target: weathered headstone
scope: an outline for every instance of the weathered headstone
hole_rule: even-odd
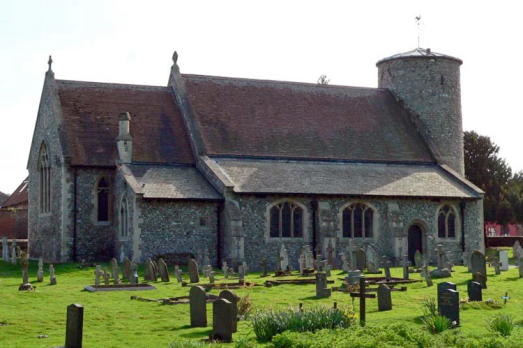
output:
[[[334,257],[333,253],[335,250],[332,244],[331,240],[329,240],[328,245],[326,250],[327,254],[327,259],[328,265],[334,266]]]
[[[306,273],[304,272],[306,268],[305,263],[305,256],[304,254],[300,254],[299,259],[299,265],[300,275],[302,275],[302,276]]]
[[[472,280],[481,284],[483,290],[487,288],[486,283],[486,277],[484,277],[481,273],[477,272],[472,275]]]
[[[360,248],[356,250],[356,264],[357,270],[361,270],[363,272],[366,268],[367,261],[366,254],[363,248]]]
[[[288,252],[284,245],[282,243],[280,251],[281,263],[282,270],[286,270],[288,265],[289,265],[289,259]]]
[[[482,287],[480,283],[472,281],[468,281],[467,291],[468,290],[469,301],[482,301]]]
[[[39,282],[43,282],[44,278],[43,263],[43,259],[41,258],[39,258],[38,266],[37,277],[37,281]]]
[[[242,265],[238,266],[239,282],[241,283],[245,281],[245,278],[244,269]]]
[[[471,259],[471,271],[474,277],[478,277],[476,273],[480,274],[481,278],[477,279],[473,280],[482,284],[482,288],[485,289],[487,281],[486,262],[484,254],[480,251],[476,250],[472,252]]]
[[[428,270],[428,266],[426,265],[425,264],[422,268],[421,276],[426,280],[426,283],[428,287],[434,286],[431,278],[430,273]]]
[[[442,282],[437,285],[437,294],[438,310],[441,315],[440,306],[440,304],[442,300],[442,295],[445,291],[449,289],[456,290],[457,288],[455,283],[449,282]]]
[[[139,280],[138,271],[138,266],[136,262],[132,262],[131,265],[131,270],[130,283],[133,284],[138,284]]]
[[[249,267],[246,261],[243,261],[242,264],[244,271],[244,275],[247,276],[249,271]]]
[[[221,298],[213,302],[213,322],[212,339],[217,340],[223,342],[232,342],[233,324],[235,320],[233,316],[233,304],[229,301],[223,298]]]
[[[220,292],[219,297],[228,300],[232,305],[232,332],[237,332],[238,310],[238,303],[240,299],[240,297],[238,296],[233,292],[229,290],[224,290]]]
[[[431,271],[431,276],[434,277],[442,278],[451,277],[451,272],[450,268],[445,268],[451,266],[450,263],[446,262],[445,251],[442,249],[444,248],[443,244],[438,244],[437,247],[436,251],[437,255],[437,269]]]
[[[83,327],[84,307],[78,304],[72,304],[67,307],[66,337],[65,344],[65,348],[82,348],[83,332]]]
[[[358,249],[358,248],[354,239],[352,239],[349,241],[349,245],[348,249],[349,253],[349,258],[351,270],[358,270],[356,258],[356,252]],[[358,269],[361,270],[363,273],[364,269],[363,269]]]
[[[321,298],[326,298],[331,296],[331,289],[327,289],[327,278],[326,273],[322,272],[317,272],[316,275],[316,297]]]
[[[2,258],[4,262],[8,262],[10,261],[9,254],[8,238],[4,236],[2,239]]]
[[[123,269],[122,271],[123,275],[123,279],[130,281],[132,274],[132,264],[130,260],[126,257],[123,262]]]
[[[111,272],[111,276],[113,279],[116,278],[116,273],[119,272],[118,267],[118,263],[116,259],[114,258],[113,257],[110,261]]]
[[[377,292],[378,304],[379,311],[385,311],[392,310],[392,305],[391,292],[390,288],[386,285],[385,284],[381,284],[378,288]]]
[[[157,279],[159,275],[158,268],[158,266],[156,262],[157,261],[151,260],[152,272],[151,271],[153,281],[157,281],[159,279]]]
[[[501,271],[508,271],[509,267],[509,261],[508,252],[505,250],[503,250],[499,252],[499,259],[501,263],[500,267]]]
[[[51,264],[49,267],[50,279],[50,284],[52,285],[56,285],[57,283],[57,279],[56,281],[54,266]]]
[[[104,281],[104,285],[109,285],[110,274],[109,273],[107,267],[104,267],[104,271],[103,275]]]
[[[354,285],[359,284],[359,281],[362,274],[362,272],[358,270],[352,271],[353,270],[349,270],[345,279],[348,284],[350,285]]]
[[[101,269],[101,265],[96,265],[95,272],[94,270],[95,278],[95,285],[100,285],[100,282],[102,274],[103,274]]]
[[[144,263],[144,281],[152,281],[153,277],[152,275],[153,271],[152,262],[150,258],[148,258]]]
[[[411,266],[411,262],[408,261],[408,256],[404,254],[402,263],[403,273],[403,278],[404,280],[408,280],[409,278],[409,267]]]
[[[191,327],[207,327],[206,296],[205,290],[199,286],[193,286],[190,290],[190,313]]]
[[[206,246],[204,249],[203,262],[203,266],[209,265],[210,264],[209,253],[208,249]]]
[[[229,275],[227,262],[223,262],[222,269],[223,275],[224,273],[224,278],[227,279]]]
[[[390,269],[391,265],[391,262],[389,260],[385,259],[384,260],[383,265],[385,274],[385,278],[387,282],[388,281],[392,278],[391,275]]]
[[[198,266],[195,261],[194,259],[189,259],[188,264],[188,270],[190,277],[190,283],[197,283],[201,280],[199,280]]]
[[[422,253],[418,250],[417,249],[414,255],[414,260],[416,268],[420,268],[423,267],[424,263],[423,257]]]
[[[331,275],[332,265],[327,265],[326,268],[326,273],[327,277],[331,277]]]
[[[367,259],[367,263],[366,265],[368,272],[373,274],[380,273],[379,264],[380,264],[378,255],[372,246],[368,246],[366,253]]]
[[[493,265],[495,269],[495,273],[496,275],[500,275],[501,271],[501,264],[498,257],[494,257]]]
[[[170,280],[167,264],[165,262],[161,257],[158,262],[158,267],[160,275],[162,282],[169,282]]]
[[[342,262],[342,269],[344,272],[348,272],[350,270],[350,266],[349,262],[347,258],[347,256],[343,251],[340,255]]]
[[[262,276],[265,277],[268,275],[267,268],[267,260],[268,259],[264,258],[262,260],[262,269],[263,271]]]
[[[12,264],[16,264],[17,262],[17,248],[16,241],[13,240],[12,242],[11,249],[11,260],[10,260]]]
[[[447,318],[451,321],[453,325],[460,326],[459,305],[459,292],[453,289],[446,289],[441,293],[441,297],[438,292],[438,296],[441,301],[438,306],[438,310],[441,315]]]
[[[322,256],[319,254],[317,254],[316,259],[314,262],[315,269],[319,272],[320,272],[324,271],[323,266],[324,265],[322,261]]]
[[[210,284],[214,284],[215,282],[215,274],[217,273],[211,270],[208,274],[209,278],[209,282]]]
[[[175,265],[175,275],[177,279],[178,284],[179,283],[182,283],[182,270],[180,270],[178,265]]]
[[[519,249],[521,248],[521,244],[520,244],[519,240],[516,240],[513,246],[513,258],[519,258]]]

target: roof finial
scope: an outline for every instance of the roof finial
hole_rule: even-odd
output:
[[[177,63],[178,55],[176,50],[173,54],[172,59],[175,64]]]
[[[49,71],[52,71],[52,65],[53,61],[51,55],[49,57],[48,63],[49,67]]]
[[[415,18],[418,30],[418,50],[420,47],[420,25],[421,15],[417,16]]]

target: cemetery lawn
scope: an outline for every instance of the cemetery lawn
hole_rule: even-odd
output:
[[[85,306],[83,347],[115,348],[120,347],[169,347],[171,342],[182,340],[199,340],[207,338],[212,328],[212,305],[208,303],[208,328],[190,328],[189,304],[168,305],[130,300],[131,295],[152,299],[185,296],[189,294],[189,287],[182,287],[176,281],[171,267],[171,283],[156,282],[152,284],[159,290],[145,291],[99,292],[93,293],[84,290],[84,286],[94,284],[94,267],[79,269],[75,263],[55,265],[57,285],[49,285],[48,264],[44,265],[45,275],[43,284],[36,281],[37,262],[31,261],[30,266],[30,281],[36,288],[34,292],[17,291],[22,279],[20,267],[0,261],[0,347],[61,347],[65,342],[66,307],[74,302]],[[463,304],[460,312],[461,326],[459,335],[478,338],[487,335],[486,320],[498,313],[508,314],[514,317],[516,324],[523,325],[523,279],[519,278],[517,268],[512,268],[498,276],[494,275],[494,268],[488,268],[488,289],[483,291],[483,300],[490,299],[498,304],[491,306],[484,304]],[[392,293],[393,311],[378,312],[377,299],[367,299],[367,325],[377,326],[398,323],[423,329],[419,319],[423,314],[421,304],[423,298],[436,297],[437,284],[446,280],[456,283],[461,299],[467,299],[467,283],[471,276],[464,267],[456,267],[451,279],[434,279],[434,286],[430,288],[423,282],[406,285],[409,291]],[[315,299],[315,284],[305,285],[284,285],[269,287],[256,287],[233,290],[240,296],[250,295],[254,311],[272,307],[281,308],[302,303],[305,308],[319,304],[330,306],[335,302],[340,306],[352,306],[352,300],[348,293],[334,292],[329,299]],[[255,337],[249,321],[242,320],[238,324],[238,332],[233,335],[234,339]],[[274,277],[260,278],[259,273],[251,273],[245,278],[249,282],[261,284]],[[330,280],[336,280],[335,286],[342,286],[342,271],[333,271]],[[402,277],[402,268],[392,268],[392,277]],[[505,306],[502,298],[506,291],[510,298]],[[359,299],[354,302],[354,310],[359,311]],[[420,274],[411,274],[411,279],[420,279]],[[218,283],[224,282],[219,274],[215,277]],[[211,290],[211,294],[218,295],[219,290]],[[189,279],[184,268],[184,281]],[[138,272],[142,280],[143,269]],[[39,339],[39,335],[49,336]],[[209,280],[201,278],[204,283]]]

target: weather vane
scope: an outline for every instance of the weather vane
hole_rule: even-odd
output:
[[[420,47],[420,25],[421,15],[417,16],[415,18],[418,30],[418,50]]]

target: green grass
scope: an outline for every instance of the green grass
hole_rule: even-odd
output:
[[[85,286],[94,283],[94,268],[77,269],[75,264],[55,265],[58,285],[49,286],[48,265],[45,265],[45,279],[43,283],[36,283],[36,262],[30,263],[30,281],[37,287],[35,292],[18,292],[22,280],[20,268],[0,261],[0,344],[1,348],[14,347],[54,347],[63,345],[65,341],[66,306],[77,302],[85,307],[84,330],[84,347],[169,347],[171,343],[183,340],[201,340],[208,337],[212,324],[212,305],[207,306],[209,328],[190,328],[189,305],[168,305],[130,300],[131,295],[155,299],[188,295],[189,289],[178,284],[172,275],[170,283],[154,283],[158,291],[91,293],[83,290]],[[477,339],[491,334],[487,331],[486,322],[498,313],[511,316],[519,327],[523,322],[523,279],[519,279],[517,269],[512,269],[495,277],[493,268],[488,268],[488,288],[482,292],[484,300],[490,299],[498,303],[494,306],[483,304],[464,304],[461,313],[461,326],[458,336],[466,338]],[[445,281],[456,282],[461,299],[466,299],[466,285],[471,276],[464,267],[457,267],[451,279],[434,280],[435,286],[428,289],[424,282],[407,285],[409,291],[392,293],[393,311],[378,312],[377,300],[367,299],[367,326],[380,326],[400,323],[405,326],[424,330],[421,319],[423,315],[422,301],[426,298],[436,297],[437,283]],[[315,285],[282,285],[269,288],[261,287],[247,288],[235,291],[239,296],[250,294],[254,314],[257,310],[270,308],[283,309],[290,305],[297,306],[302,302],[305,309],[320,304],[331,307],[335,301],[340,306],[352,306],[353,302],[348,294],[335,291],[329,299],[315,299]],[[233,338],[237,340],[241,338],[255,339],[252,325],[247,321],[240,321]],[[340,271],[333,271],[334,286],[341,286],[343,276]],[[269,278],[260,278],[258,274],[250,274],[246,280],[261,284]],[[401,277],[402,268],[396,268],[392,270],[393,276]],[[504,306],[502,298],[507,291],[509,295],[508,303]],[[358,314],[359,300],[354,301],[354,310]],[[412,279],[420,279],[419,274],[411,274]],[[48,335],[48,338],[38,339],[38,335]],[[218,294],[219,290],[212,290],[211,294]],[[217,281],[221,283],[221,277],[217,275]]]

